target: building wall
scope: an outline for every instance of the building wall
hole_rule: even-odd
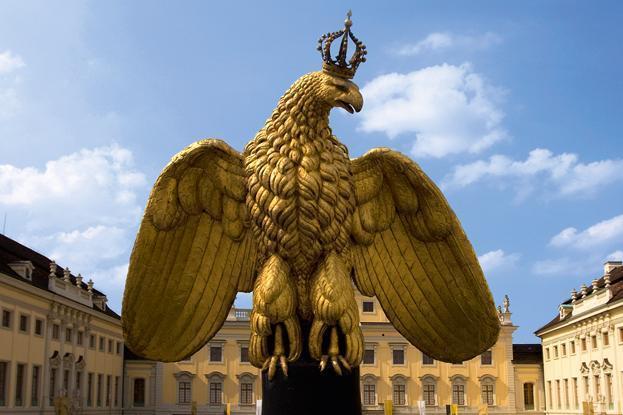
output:
[[[583,412],[583,402],[589,402],[596,413],[621,414],[623,410],[623,300],[612,304],[607,302],[612,294],[609,290],[601,289],[583,299],[579,299],[570,309],[561,309],[562,313],[571,312],[571,316],[559,324],[539,333],[543,341],[544,377],[547,400],[547,412],[553,414],[577,414]]]
[[[453,365],[436,361],[431,364],[424,364],[422,353],[406,341],[389,322],[375,299],[357,296],[366,348],[374,351],[374,361],[370,364],[363,363],[360,369],[361,377],[362,402],[365,385],[374,385],[374,403],[363,406],[366,414],[382,413],[384,401],[393,399],[395,385],[404,385],[405,405],[394,405],[394,413],[417,413],[417,401],[424,399],[424,383],[433,383],[435,387],[435,402],[426,409],[431,413],[445,413],[445,405],[451,403],[453,382],[464,386],[466,403],[459,408],[461,413],[476,413],[483,410],[482,397],[482,382],[493,385],[493,405],[486,405],[486,411],[493,413],[542,413],[544,406],[542,383],[542,369],[539,364],[517,365],[512,364],[512,335],[516,328],[510,320],[510,312],[506,314],[499,340],[492,349],[492,364],[483,364],[480,356],[460,365]],[[232,309],[226,322],[215,338],[187,361],[174,363],[160,363],[138,360],[126,361],[126,414],[159,413],[190,414],[194,400],[199,414],[223,414],[225,404],[229,403],[233,414],[255,413],[254,401],[261,398],[261,380],[260,371],[249,364],[241,362],[241,347],[248,347],[249,332],[248,311]],[[131,388],[136,378],[146,379],[149,391],[144,407],[133,407]],[[528,382],[534,383],[534,409],[524,409],[523,395],[516,391]],[[220,383],[222,387],[221,400],[222,405],[210,405],[210,383]],[[241,383],[250,383],[252,387],[252,405],[241,404]],[[191,397],[184,403],[179,400],[180,382],[190,382]],[[393,364],[393,350],[404,350],[405,364]],[[222,350],[222,361],[214,362],[210,360],[211,348]],[[364,311],[364,302],[371,302],[372,312]]]
[[[7,383],[6,400],[0,407],[0,413],[23,414],[54,413],[53,400],[66,393],[73,405],[83,407],[83,414],[98,413],[121,413],[121,383],[123,379],[123,339],[120,321],[103,313],[71,300],[10,277],[0,274],[0,312],[11,312],[9,328],[0,325],[0,362],[6,363]],[[24,374],[21,405],[17,398],[17,377],[18,365],[24,365]],[[88,373],[93,375],[93,406],[87,408]],[[100,406],[97,406],[97,376],[101,374],[102,384]],[[39,370],[38,387],[33,389],[33,370],[37,366]],[[20,316],[27,317],[27,326],[25,331],[20,330]],[[110,402],[105,398],[108,376],[110,376]],[[40,335],[35,333],[36,320],[41,320],[42,330]],[[53,369],[57,375],[54,387],[49,386]],[[95,336],[95,348],[90,348],[90,335]],[[104,342],[104,352],[99,349],[100,337]],[[78,332],[82,333],[82,345],[78,344]],[[118,388],[115,401],[115,381]],[[57,332],[59,338],[53,338]],[[109,350],[109,340],[112,346]]]

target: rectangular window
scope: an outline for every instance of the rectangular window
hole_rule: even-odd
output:
[[[220,382],[210,382],[209,387],[209,404],[212,405],[221,405],[222,403],[222,383]]]
[[[622,327],[618,329],[619,337],[619,342],[623,343],[623,327]]]
[[[119,355],[121,354],[121,347],[122,343],[118,341],[116,343],[116,354]]]
[[[145,403],[145,379],[141,378],[134,379],[133,398],[133,406],[138,407],[143,407]]]
[[[488,350],[481,354],[481,365],[492,365],[492,351],[490,350]]]
[[[524,383],[523,386],[524,408],[524,410],[534,410],[534,384],[532,383]]]
[[[210,346],[210,362],[222,362],[222,347],[223,346],[220,345],[216,346]]]
[[[608,409],[612,410],[614,405],[613,399],[613,394],[612,375],[608,373],[609,374],[605,374],[605,399],[607,406]]]
[[[404,350],[403,348],[396,348],[392,350],[392,354],[393,364],[396,365],[402,365],[405,363]]]
[[[546,355],[546,360],[549,360],[550,358],[550,349],[548,348],[545,349]]]
[[[249,350],[248,346],[241,346],[240,349],[240,362],[243,363],[248,363],[249,361]]]
[[[575,409],[577,409],[579,408],[578,389],[578,382],[577,378],[574,377],[573,380],[573,404]]]
[[[570,341],[570,350],[571,354],[575,354],[576,352],[575,345],[575,341],[571,340],[573,341]]]
[[[189,404],[191,401],[191,385],[189,381],[182,381],[178,382],[178,403],[183,404]]]
[[[393,387],[393,404],[397,406],[406,405],[406,389],[404,384],[394,384]]]
[[[113,347],[114,343],[112,339],[109,339],[108,342],[108,353],[113,353]]]
[[[106,395],[105,397],[106,407],[110,407],[111,403],[111,396],[112,398],[111,389],[111,375],[107,375],[106,380]]]
[[[547,404],[548,405],[550,410],[554,407],[553,403],[552,386],[551,381],[547,381],[547,385],[548,389],[547,390],[547,394],[549,399],[546,400]]]
[[[425,365],[434,365],[435,361],[433,358],[423,353],[423,359],[422,364]]]
[[[90,335],[89,336],[89,347],[92,349],[94,349],[96,344],[96,336],[92,334]]]
[[[36,319],[35,322],[35,334],[41,336],[43,333],[43,320],[39,319]]]
[[[49,377],[50,377],[48,395],[49,393],[49,399],[48,403],[51,407],[52,406],[54,405],[54,401],[56,390],[56,381],[57,375],[56,377],[57,369],[55,368],[50,368]]]
[[[561,353],[563,357],[566,356],[567,352],[566,345],[564,342],[561,346]]]
[[[435,384],[431,383],[425,383],[423,386],[423,396],[425,403],[426,406],[435,406],[436,403],[435,398]]]
[[[12,313],[8,310],[3,310],[2,313],[2,327],[7,328],[11,328]]]
[[[102,404],[102,395],[103,381],[103,377],[102,373],[97,375],[96,396],[96,406],[101,408]]]
[[[0,407],[7,406],[7,400],[8,384],[7,380],[8,376],[8,362],[0,361]]]
[[[560,384],[560,380],[556,380],[556,398],[557,408],[560,409],[561,407],[561,401]]]
[[[41,370],[40,366],[32,366],[31,393],[31,407],[35,407],[39,405],[39,399],[40,377]]]
[[[119,398],[118,393],[119,395],[120,378],[119,376],[115,376],[114,395],[114,406],[117,407],[119,402]]]
[[[608,332],[603,332],[602,335],[602,340],[603,346],[608,346],[609,344],[609,336]]]
[[[364,384],[363,387],[363,404],[366,405],[370,406],[372,405],[376,405],[376,385],[374,384]]]
[[[591,336],[591,345],[593,349],[596,349],[597,347],[597,337],[598,336],[595,335]]]
[[[375,362],[375,352],[374,348],[365,348],[364,351],[363,360],[363,364],[369,364],[373,365]]]
[[[70,371],[68,370],[64,370],[63,375],[63,390],[67,392],[69,392],[69,385]]]
[[[240,404],[243,405],[249,405],[253,404],[253,385],[254,384],[245,382],[240,384]]]
[[[462,384],[453,384],[452,387],[452,403],[454,404],[461,405],[461,406],[465,405],[465,386]]]
[[[22,315],[24,314],[20,315],[19,328],[20,331],[23,332],[28,332],[29,321],[29,317],[26,315]]]
[[[18,363],[16,367],[16,372],[15,395],[15,406],[19,407],[24,406],[24,394],[25,372],[26,369],[24,364],[20,364]]]
[[[581,349],[582,351],[586,351],[587,349],[587,342],[586,338],[581,338]]]
[[[83,333],[82,331],[78,331],[76,337],[76,342],[78,346],[82,346],[83,344]]]
[[[104,337],[99,336],[99,351],[101,352],[105,352],[105,341]]]
[[[600,376],[598,375],[594,375],[594,396],[596,396],[597,397],[601,395],[601,389],[600,380]]]
[[[481,388],[482,402],[487,405],[490,406],[494,405],[494,396],[493,385],[488,383],[484,384],[482,384]]]
[[[564,379],[563,381],[564,391],[564,404],[566,409],[570,408],[569,407],[569,390],[568,379]]]
[[[72,341],[72,329],[70,328],[66,328],[65,331],[65,342],[71,343]]]
[[[363,312],[370,313],[374,312],[374,302],[372,301],[363,301],[362,304],[362,308]]]
[[[589,378],[588,376],[584,376],[583,380],[584,384],[584,393],[585,399],[589,399],[588,398],[590,394],[589,382]]]
[[[75,378],[75,388],[76,394],[80,399],[81,402],[82,394],[82,384],[81,386],[82,378],[82,372],[78,371],[76,371]]]
[[[558,346],[554,346],[553,348],[554,352],[554,358],[558,358],[559,357],[558,352]]]
[[[93,373],[88,373],[87,382],[87,405],[88,407],[92,407],[93,403]]]
[[[57,324],[53,324],[52,329],[52,338],[55,340],[59,340],[60,336],[60,326]]]

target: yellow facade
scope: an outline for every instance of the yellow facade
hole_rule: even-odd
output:
[[[571,298],[560,305],[557,318],[536,332],[542,338],[543,348],[545,390],[547,397],[547,414],[577,414],[592,410],[595,414],[621,414],[623,410],[623,267],[620,262],[608,262],[605,267],[603,278],[595,279],[589,287],[584,285],[579,292],[574,290]]]
[[[83,284],[67,271],[61,271],[50,277],[46,258],[0,235],[0,325],[0,413],[15,414],[51,414],[55,412],[55,405],[66,405],[81,414],[120,414],[122,409],[123,351],[123,338],[119,316],[107,309],[105,296],[93,289],[92,284]],[[33,261],[26,259],[15,261],[15,253],[9,248],[16,248],[18,254],[33,255]]]
[[[484,411],[502,414],[530,413],[539,414],[544,410],[541,362],[513,362],[513,333],[516,329],[510,319],[510,311],[500,313],[502,330],[498,341],[492,349],[490,363],[487,356],[479,356],[460,365],[453,365],[436,361],[425,363],[423,354],[411,345],[392,327],[375,299],[357,295],[367,354],[366,359],[360,368],[362,400],[365,414],[383,414],[386,401],[393,401],[393,413],[418,413],[418,401],[427,401],[426,413],[445,413],[445,405],[457,401],[460,413],[478,413]],[[199,414],[222,414],[228,403],[233,414],[255,413],[255,401],[261,399],[261,378],[259,370],[241,360],[248,343],[249,333],[248,310],[232,309],[224,326],[213,340],[187,361],[175,363],[159,363],[128,357],[126,361],[126,414],[157,413],[190,414],[194,401]],[[531,399],[524,400],[524,384],[531,384]],[[134,405],[134,386],[137,381],[139,390],[138,405]]]

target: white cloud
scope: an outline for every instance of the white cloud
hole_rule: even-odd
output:
[[[493,272],[495,270],[506,268],[513,267],[519,259],[520,255],[516,253],[507,254],[501,249],[490,251],[477,257],[483,270],[485,274]]]
[[[551,238],[549,244],[551,248],[563,249],[567,252],[571,250],[580,250],[582,255],[569,256],[568,254],[558,258],[538,260],[534,263],[532,269],[536,275],[562,275],[573,276],[600,275],[602,263],[607,260],[623,260],[623,251],[615,248],[623,247],[623,214],[601,221],[580,231],[573,227],[567,227]]]
[[[494,180],[505,185],[514,184],[518,192],[525,196],[538,184],[543,187],[548,195],[561,196],[590,196],[606,185],[619,181],[623,181],[623,159],[608,159],[587,163],[579,162],[579,157],[572,153],[563,153],[555,155],[548,149],[537,148],[531,151],[525,160],[515,160],[503,155],[493,155],[487,160],[480,160],[472,163],[456,166],[452,174],[445,178],[443,182],[443,187],[464,187],[486,179]]]
[[[417,55],[427,51],[438,51],[453,48],[459,48],[463,50],[477,50],[486,49],[490,47],[501,43],[502,39],[500,35],[490,32],[478,35],[459,35],[446,32],[432,32],[423,39],[413,44],[405,44],[395,50],[395,54],[406,56]]]
[[[17,114],[21,106],[21,103],[18,97],[18,88],[20,81],[20,77],[11,74],[25,65],[21,57],[15,55],[10,51],[0,52],[0,121],[5,121]]]
[[[45,163],[45,168],[19,167],[10,164],[0,165],[0,211],[6,211],[10,230],[12,223],[22,223],[17,235],[7,234],[12,237],[55,260],[63,267],[68,266],[75,274],[80,273],[87,279],[92,278],[97,286],[114,300],[111,304],[116,311],[120,310],[120,302],[129,254],[143,207],[142,202],[146,189],[145,175],[134,168],[133,156],[129,150],[116,145],[82,150]]]
[[[382,132],[393,138],[402,134],[408,134],[415,137],[412,147],[413,156],[443,157],[450,154],[467,152],[477,153],[506,138],[507,134],[501,124],[504,114],[498,107],[503,91],[489,85],[478,73],[474,72],[470,64],[464,64],[459,66],[444,64],[430,67],[404,74],[394,73],[379,76],[368,83],[362,89],[365,102],[360,129],[366,132]]]
[[[9,49],[7,51],[0,53],[0,75],[8,74],[20,68],[25,66],[25,64],[21,57],[13,54]]]
[[[623,250],[616,250],[607,256],[607,260],[614,261],[623,261]]]
[[[623,214],[597,223],[579,232],[575,227],[568,227],[550,239],[550,245],[557,247],[570,247],[580,249],[588,249],[608,243],[617,242],[623,246]]]

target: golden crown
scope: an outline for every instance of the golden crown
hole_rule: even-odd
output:
[[[323,71],[338,76],[349,79],[353,78],[360,63],[367,61],[365,56],[367,53],[366,46],[358,39],[353,34],[350,29],[352,25],[351,17],[352,13],[349,9],[344,25],[344,29],[336,32],[332,32],[322,35],[319,40],[317,50],[320,51],[323,61]],[[339,53],[334,60],[331,55],[331,46],[332,42],[341,37]],[[355,52],[347,62],[347,53],[349,38],[355,43]]]

